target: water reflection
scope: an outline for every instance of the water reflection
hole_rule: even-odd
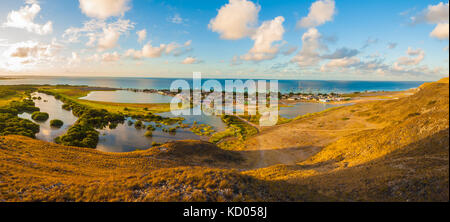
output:
[[[162,132],[163,127],[167,129],[176,125],[166,126],[158,126],[152,122],[144,122],[146,127],[151,125],[156,128],[151,137],[145,137],[146,129],[136,129],[134,125],[129,125],[127,121],[135,122],[133,118],[128,118],[124,123],[118,124],[116,128],[112,129],[107,128],[98,130],[100,134],[99,142],[97,146],[98,150],[109,152],[127,152],[139,149],[147,149],[151,147],[154,142],[159,143],[163,143],[171,141],[191,139],[208,141],[208,137],[204,136],[199,136],[193,133],[188,129],[178,128],[175,133]],[[56,99],[52,96],[40,93],[33,93],[32,97],[41,97],[41,100],[35,100],[36,106],[40,108],[42,112],[47,112],[50,118],[44,122],[37,122],[31,119],[31,114],[25,113],[18,116],[28,119],[40,125],[40,132],[36,135],[37,139],[53,142],[55,138],[65,133],[69,127],[75,123],[77,119],[71,112],[62,109],[62,102]],[[303,115],[308,113],[319,112],[326,109],[340,105],[312,103],[299,103],[290,107],[280,107],[280,115],[286,118],[293,118],[299,115]],[[185,119],[182,123],[191,125],[195,122],[198,124],[205,124],[211,126],[216,132],[225,130],[226,124],[221,120],[220,116],[202,114],[200,115],[181,115]],[[63,121],[64,125],[59,129],[50,127],[50,120],[59,119]],[[169,112],[157,114],[165,117],[180,117]],[[129,96],[128,102],[136,103],[136,101],[143,101]],[[119,102],[122,100],[118,99],[110,102]],[[114,97],[116,99],[121,97]]]
[[[179,115],[176,113],[183,113],[186,109],[184,110],[180,110],[174,111],[174,113],[170,112],[160,113],[157,114],[163,117],[171,117],[169,118],[178,117],[182,117],[185,119],[183,123],[192,125],[195,122],[199,124],[205,124],[211,126],[216,132],[225,130],[226,126],[226,124],[222,121],[220,116],[212,115],[207,115],[202,112],[201,115]],[[190,110],[189,108],[189,113],[193,113],[191,108]]]
[[[181,128],[177,129],[176,133],[168,133],[162,131],[162,127],[168,128],[176,125],[168,126],[156,127],[154,122],[144,122],[146,127],[142,129],[137,129],[132,125],[127,125],[130,119],[134,124],[135,120],[129,117],[123,124],[119,124],[115,129],[105,129],[99,130],[100,134],[99,142],[97,146],[98,150],[109,152],[126,152],[133,151],[139,149],[147,149],[151,147],[153,142],[160,143],[165,143],[170,141],[179,140],[185,140],[189,139],[198,140],[208,140],[208,137],[203,136],[199,136],[186,129]],[[156,128],[151,137],[147,137],[143,134],[145,134],[146,130],[145,128],[150,125],[152,125]]]
[[[155,93],[136,92],[132,91],[124,90],[119,90],[115,91],[95,91],[91,92],[86,96],[79,99],[95,101],[111,102],[120,103],[171,103],[172,97]]]
[[[31,114],[27,113],[20,114],[19,117],[23,118],[28,119],[40,125],[40,133],[36,134],[36,138],[44,141],[53,142],[55,138],[65,133],[69,127],[75,123],[77,119],[72,113],[73,112],[62,109],[62,102],[56,99],[52,96],[47,95],[42,93],[33,93],[31,97],[41,97],[40,101],[37,99],[34,100],[36,107],[39,107],[41,112],[45,112],[49,114],[49,119],[44,122],[38,122],[31,119]],[[59,119],[63,121],[64,125],[60,128],[54,128],[50,126],[50,121],[53,119]]]

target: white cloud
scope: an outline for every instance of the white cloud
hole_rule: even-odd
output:
[[[216,17],[210,21],[208,27],[213,31],[219,33],[222,39],[229,39],[233,40],[238,39],[249,36],[252,36],[255,30],[254,26],[258,20],[258,14],[260,10],[260,6],[253,3],[253,2],[245,0],[230,0],[228,4],[225,5],[220,8]]]
[[[166,45],[164,44],[162,44],[158,47],[153,47],[150,42],[143,47],[143,48],[141,52],[143,57],[152,58],[154,58],[161,57],[166,48]]]
[[[440,4],[434,5],[429,5],[428,8],[425,13],[425,18],[427,22],[435,24],[438,23],[449,22],[449,3],[445,4],[442,2],[438,3]]]
[[[437,38],[441,40],[449,39],[449,23],[439,23],[433,30],[430,34],[431,37],[433,37]]]
[[[12,11],[8,13],[7,20],[3,25],[5,27],[11,27],[23,29],[27,30],[28,32],[32,32],[41,35],[45,35],[51,33],[53,29],[52,21],[49,21],[43,25],[35,23],[34,20],[41,10],[40,5],[35,1],[26,1],[26,6],[22,7],[17,11]]]
[[[194,64],[199,62],[199,60],[193,57],[186,57],[182,62],[182,64]]]
[[[134,28],[134,23],[130,22],[130,20],[125,20],[119,19],[115,22],[109,24],[102,20],[93,19],[84,23],[84,27],[78,28],[74,28],[72,27],[66,30],[63,35],[63,38],[72,43],[79,42],[81,37],[85,37],[88,38],[86,45],[92,47],[97,43],[97,47],[99,51],[107,50],[116,47],[119,39],[122,34],[125,33]]]
[[[285,31],[283,27],[284,17],[279,16],[274,19],[270,21],[265,21],[257,30],[255,34],[251,37],[254,41],[254,45],[252,49],[246,54],[240,57],[241,59],[246,60],[260,61],[274,58],[279,51],[280,45],[273,45],[274,42],[282,40]]]
[[[115,62],[119,60],[120,60],[120,55],[116,52],[112,52],[114,53],[104,53],[102,56],[102,61],[105,62]]]
[[[3,66],[9,70],[13,70],[17,71],[22,69],[25,67],[32,67],[36,65],[41,64],[50,65],[58,59],[57,56],[63,47],[63,46],[55,41],[52,41],[52,43],[48,44],[30,40],[29,41],[21,42],[9,45],[7,49],[3,53],[3,57],[5,58]]]
[[[335,69],[343,68],[347,68],[360,63],[360,59],[355,57],[345,57],[343,58],[333,59],[321,67],[321,71],[327,71]]]
[[[161,44],[158,46],[153,46],[150,42],[143,46],[144,47],[140,50],[130,49],[125,53],[125,56],[135,58],[133,59],[150,58],[158,58],[164,55],[164,54],[177,56],[181,55],[190,50],[190,48],[188,48],[190,45],[192,41],[190,40],[181,45],[177,43],[173,42],[172,42],[168,44]]]
[[[318,64],[321,60],[320,55],[320,51],[326,50],[326,46],[322,44],[321,40],[322,36],[318,31],[316,28],[310,28],[302,37],[302,48],[299,52],[292,60],[292,62],[296,62],[299,66],[312,66]]]
[[[110,27],[106,29],[105,29],[102,37],[98,39],[98,49],[101,51],[109,49],[111,49],[117,46],[117,43],[119,39],[120,35],[120,33],[114,29]]]
[[[320,0],[315,2],[311,5],[310,10],[308,16],[303,18],[297,23],[297,27],[307,28],[316,27],[325,23],[333,20],[333,17],[335,13],[335,4],[334,0]]]
[[[420,49],[421,48],[414,50],[410,47],[409,46],[406,52],[408,56],[404,56],[397,59],[397,60],[393,65],[393,69],[396,71],[403,71],[407,70],[408,67],[413,66],[419,65],[423,60],[425,56],[425,54],[424,50]]]
[[[135,33],[138,35],[138,42],[140,43],[144,41],[146,39],[147,35],[147,31],[145,29],[141,30]]]
[[[130,0],[79,0],[80,5],[80,9],[81,9],[83,13],[90,17],[101,19],[105,19],[112,16],[118,16],[122,15],[131,8],[128,4]]]
[[[418,15],[411,18],[413,24],[422,23],[427,22],[425,23],[436,24],[436,26],[430,34],[430,36],[441,40],[449,39],[449,3],[440,2],[439,4],[435,5],[429,5],[427,9],[426,9]]]

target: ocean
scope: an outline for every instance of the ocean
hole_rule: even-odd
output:
[[[344,93],[370,91],[400,91],[418,87],[425,81],[338,81],[316,80],[278,80],[279,91],[283,93],[297,92],[308,93]],[[116,88],[129,89],[169,89],[172,82],[178,79],[168,78],[145,78],[123,77],[55,77],[19,77],[15,79],[0,79],[0,85],[17,85],[21,84],[28,85],[42,85],[46,84],[51,85],[79,85]],[[225,79],[216,79],[221,83],[223,88],[225,85]],[[186,80],[192,86],[192,79],[183,79]],[[210,79],[202,79],[202,83],[208,80]]]

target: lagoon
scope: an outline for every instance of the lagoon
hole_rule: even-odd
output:
[[[40,125],[40,133],[36,134],[36,138],[44,141],[53,142],[55,138],[63,134],[76,122],[77,118],[69,111],[62,109],[63,102],[56,99],[52,96],[41,93],[33,93],[32,96],[35,97],[41,97],[41,100],[35,99],[34,101],[36,107],[39,107],[41,112],[45,112],[49,114],[49,119],[43,122],[39,122],[31,119],[31,114],[25,113],[19,114],[19,117],[30,120]],[[50,121],[53,119],[59,119],[63,121],[64,125],[60,128],[54,128],[50,126]]]
[[[110,102],[119,103],[143,103],[141,104],[150,103],[171,103],[172,97],[165,95],[163,95],[156,93],[138,92],[126,90],[117,90],[115,91],[94,91],[90,92],[87,96],[79,98],[80,99],[88,100],[93,101]]]

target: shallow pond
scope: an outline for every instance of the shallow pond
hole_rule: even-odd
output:
[[[122,103],[170,103],[173,97],[169,96],[163,95],[156,93],[137,92],[126,90],[117,90],[115,91],[94,91],[90,92],[87,96],[80,98],[81,99],[95,101],[109,102]]]
[[[163,132],[161,127],[154,127],[156,128],[151,137],[146,137],[144,134],[146,133],[146,129],[137,129],[132,125],[127,125],[130,119],[134,124],[135,120],[131,118],[127,118],[123,124],[119,124],[116,128],[112,129],[106,128],[98,131],[100,132],[99,142],[97,146],[98,150],[109,152],[127,152],[142,149],[142,150],[150,148],[153,142],[159,143],[163,143],[171,141],[192,139],[195,140],[208,140],[208,137],[203,136],[199,136],[191,132],[188,128],[184,129],[180,128],[176,130],[176,133]],[[155,126],[155,123],[151,122],[143,122],[146,126],[151,125]],[[163,127],[167,128],[170,126],[164,126]]]
[[[136,119],[128,118],[122,124],[118,124],[116,128],[112,129],[107,128],[101,129],[97,129],[100,133],[97,149],[108,152],[127,152],[139,149],[150,149],[152,142],[163,143],[170,141],[191,139],[200,140],[208,140],[207,136],[199,136],[190,131],[189,128],[184,129],[180,128],[174,133],[163,132],[162,128],[169,128],[176,125],[169,126],[155,127],[156,128],[151,137],[144,136],[146,129],[137,129],[132,125],[128,125],[129,120],[134,123]],[[22,118],[28,119],[40,125],[40,132],[36,135],[37,139],[53,142],[55,138],[65,133],[71,125],[75,123],[77,119],[71,111],[67,111],[62,108],[63,103],[52,96],[41,93],[33,93],[32,97],[41,97],[41,100],[35,99],[35,105],[40,108],[41,112],[47,112],[50,118],[44,122],[37,122],[31,119],[31,114],[25,113],[18,115]],[[195,120],[199,124],[204,124],[211,125],[217,131],[225,129],[226,125],[221,121],[220,117],[214,116],[207,116],[203,114],[200,116],[182,116],[186,118],[184,124],[193,124]],[[64,125],[59,129],[50,127],[50,120],[59,119],[63,121]],[[163,113],[162,116],[169,117],[174,117],[174,115],[170,113]],[[155,126],[154,122],[144,122],[145,126],[151,125]]]
[[[40,125],[40,133],[36,134],[36,138],[42,140],[52,142],[57,137],[64,134],[70,126],[76,122],[77,118],[69,111],[62,109],[63,102],[57,100],[52,96],[47,95],[42,93],[33,93],[32,96],[35,97],[41,97],[41,100],[35,99],[34,101],[36,107],[39,107],[41,112],[45,112],[49,114],[49,119],[44,122],[38,122],[31,119],[31,114],[27,113],[19,114],[19,117],[27,119],[32,121]],[[54,119],[59,119],[63,121],[64,125],[60,128],[54,128],[50,126],[50,121]]]
[[[182,117],[185,119],[183,123],[192,125],[195,122],[199,124],[205,124],[210,126],[217,132],[222,131],[226,129],[226,125],[222,120],[220,116],[212,115],[206,115],[206,114],[202,112],[201,115],[181,115],[179,114],[186,110],[176,110],[174,113],[170,112],[159,113],[157,114],[163,117],[168,117],[172,118],[177,117]],[[192,113],[192,109],[187,109]]]
[[[155,127],[156,128],[151,137],[144,136],[146,129],[136,129],[134,125],[129,125],[127,121],[136,122],[131,118],[127,118],[122,124],[118,124],[116,128],[112,129],[107,128],[103,129],[97,129],[100,133],[99,142],[97,146],[98,150],[109,152],[127,152],[139,149],[147,149],[151,147],[153,142],[159,143],[163,143],[171,141],[191,139],[198,140],[208,140],[207,136],[198,136],[188,129],[178,128],[175,133],[162,132],[162,128],[169,128],[176,125]],[[33,93],[33,97],[41,97],[41,99],[34,100],[36,105],[41,111],[49,113],[49,119],[44,122],[37,122],[31,119],[31,114],[25,113],[18,116],[28,119],[40,125],[40,132],[36,135],[37,139],[53,142],[55,138],[65,133],[69,127],[75,123],[77,119],[70,111],[62,110],[62,102],[56,99],[52,96],[41,93]],[[220,116],[202,114],[200,115],[179,115],[169,112],[157,114],[166,117],[182,117],[186,119],[182,123],[191,125],[195,122],[198,124],[205,124],[210,126],[217,132],[225,130],[226,124],[221,120]],[[342,105],[337,105],[314,103],[299,103],[292,106],[280,108],[280,115],[286,118],[292,118],[309,113],[319,112],[323,110]],[[63,121],[64,125],[59,129],[50,127],[50,120],[59,119]],[[145,100],[130,97],[127,102],[137,103]],[[110,102],[124,102],[120,97],[111,97]],[[156,126],[154,122],[143,122],[146,126],[151,125]],[[148,96],[148,93],[143,93]]]

